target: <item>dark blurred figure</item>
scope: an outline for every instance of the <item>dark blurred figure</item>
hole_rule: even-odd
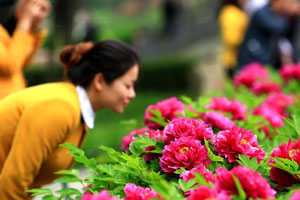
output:
[[[296,0],[270,0],[268,5],[256,11],[251,19],[250,23],[246,32],[245,38],[241,46],[238,57],[238,69],[240,69],[244,66],[252,62],[259,62],[263,64],[274,64],[274,60],[273,58],[276,51],[275,47],[280,43],[282,48],[284,43],[280,42],[280,38],[292,39],[296,37],[296,16],[300,16],[300,3]],[[281,58],[281,61],[287,62],[288,58],[284,56],[284,52],[280,51],[281,56],[276,56]],[[294,43],[291,39],[290,43]]]
[[[232,77],[235,68],[237,64],[237,53],[240,45],[243,40],[248,23],[248,15],[244,12],[243,8],[248,0],[223,0],[221,8],[219,12],[218,20],[220,28],[220,32],[222,41],[222,56],[221,54],[222,63],[226,70],[227,76]]]
[[[279,69],[281,66],[288,65],[295,63],[298,61],[298,57],[299,51],[297,44],[299,31],[299,16],[289,17],[289,25],[287,30],[285,34],[277,40],[277,41],[274,45],[274,49],[273,49],[271,58],[272,62],[272,66],[276,69]]]
[[[164,33],[167,35],[174,34],[175,28],[176,28],[176,24],[179,14],[180,14],[181,4],[180,0],[164,0],[162,7],[164,18]]]
[[[11,36],[16,26],[17,21],[14,15],[14,8],[15,0],[0,0],[0,23],[7,31]]]
[[[72,27],[72,40],[76,42],[77,43],[85,41],[91,41],[95,42],[99,40],[100,35],[99,32],[101,31],[100,29],[93,20],[92,13],[92,12],[89,7],[84,7],[82,6],[81,8],[77,10],[74,16],[73,22],[71,22],[75,25]]]

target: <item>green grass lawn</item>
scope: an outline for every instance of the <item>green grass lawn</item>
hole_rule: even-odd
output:
[[[146,107],[151,104],[156,104],[157,102],[170,97],[183,95],[182,93],[173,91],[160,92],[156,91],[157,92],[137,92],[137,97],[131,101],[130,105],[125,109],[124,113],[120,114],[116,114],[109,110],[102,110],[98,112],[96,116],[96,120],[94,129],[89,130],[87,138],[84,144],[83,148],[88,156],[95,156],[101,154],[101,150],[97,148],[102,145],[114,148],[118,150],[120,149],[121,141],[122,137],[128,134],[136,126],[132,121],[136,120],[139,126],[143,123],[143,118]],[[124,124],[124,121],[129,121],[130,119],[132,123]]]

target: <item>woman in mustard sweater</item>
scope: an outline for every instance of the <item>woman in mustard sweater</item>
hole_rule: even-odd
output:
[[[0,24],[0,99],[1,99],[11,93],[19,90],[25,88],[25,82],[22,71],[24,66],[28,65],[31,59],[40,46],[42,41],[46,34],[45,31],[38,32],[37,30],[43,20],[48,14],[51,8],[50,3],[46,0],[19,0],[18,4],[16,8],[15,15],[17,22],[15,30],[12,36],[10,36],[7,30]]]
[[[30,195],[25,191],[32,188],[36,188],[53,181],[57,176],[53,172],[70,168],[73,161],[71,155],[66,152],[67,148],[59,147],[61,143],[69,142],[80,147],[86,137],[87,127],[93,128],[94,124],[95,112],[103,108],[108,108],[117,113],[121,113],[135,95],[134,85],[137,80],[139,71],[139,58],[135,51],[127,45],[118,41],[109,40],[95,43],[81,43],[75,46],[66,46],[61,53],[61,59],[70,82],[50,83],[28,88],[8,96],[0,102],[0,141],[0,200],[9,200],[30,199]]]
[[[222,53],[221,57],[224,68],[225,67],[228,77],[232,77],[237,64],[237,55],[239,47],[243,40],[248,24],[248,18],[247,14],[243,11],[243,7],[244,7],[248,0],[223,0],[222,7],[220,11],[218,21],[219,21],[220,31],[222,43]]]

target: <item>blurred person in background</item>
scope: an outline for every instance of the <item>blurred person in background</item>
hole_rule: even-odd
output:
[[[222,42],[222,61],[223,65],[226,69],[227,75],[232,78],[235,67],[237,64],[237,53],[240,45],[243,40],[244,36],[248,23],[248,18],[247,14],[243,11],[243,7],[244,7],[248,0],[223,0],[223,4],[220,10],[218,21],[219,23]]]
[[[179,14],[180,14],[181,6],[181,0],[164,0],[162,6],[163,13],[164,19],[164,32],[166,36],[174,34],[175,29]]]
[[[269,1],[270,0],[248,0],[248,1],[245,5],[244,9],[247,14],[251,17],[252,16],[254,12],[267,5]]]
[[[134,86],[137,80],[140,69],[139,57],[133,48],[121,42],[113,40],[105,40],[94,44],[89,42],[64,47],[60,55],[61,61],[65,68],[65,72],[69,82],[49,83],[27,88],[10,95],[0,101],[0,125],[0,200],[18,200],[31,199],[30,194],[25,191],[34,188],[38,188],[45,184],[48,184],[60,176],[54,173],[72,167],[73,160],[72,155],[67,152],[67,148],[58,145],[68,142],[76,146],[81,147],[87,135],[87,128],[94,128],[95,112],[107,108],[116,113],[122,113],[135,96]]]
[[[51,10],[51,6],[48,0],[19,0],[15,9],[15,13],[16,25],[11,31],[12,35],[0,24],[0,99],[1,99],[11,93],[23,89],[26,85],[22,70],[24,66],[27,66],[40,46],[46,34],[45,31],[40,31],[41,24],[50,11]],[[11,4],[14,2],[7,0],[0,0],[0,5]]]
[[[298,58],[297,53],[298,49],[297,46],[297,42],[298,38],[297,37],[299,25],[299,20],[297,16],[292,16],[294,17],[289,17],[289,21],[290,21],[288,29],[286,33],[278,39],[276,43],[274,43],[274,47],[272,50],[272,65],[275,69],[279,69],[281,66],[285,65],[289,65],[293,63],[297,62]],[[245,10],[249,16],[250,17],[258,10],[265,6],[269,3],[269,0],[249,0],[245,6]]]
[[[259,62],[263,64],[274,64],[274,57],[273,57],[275,49],[274,47],[281,44],[280,54],[284,56],[284,52],[287,52],[287,56],[289,54],[291,47],[284,45],[283,47],[284,41],[278,41],[282,38],[289,38],[296,37],[295,31],[296,30],[292,24],[294,19],[296,19],[300,14],[300,3],[296,0],[270,0],[268,4],[264,7],[258,10],[254,13],[248,26],[244,40],[240,48],[238,56],[238,69],[240,69],[244,66],[250,63],[255,62]],[[288,56],[290,58],[280,56],[284,62],[290,62],[291,58]]]

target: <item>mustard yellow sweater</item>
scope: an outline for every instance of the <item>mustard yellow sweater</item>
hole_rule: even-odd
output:
[[[71,168],[72,161],[72,156],[66,152],[66,148],[59,147],[58,145],[65,142],[69,142],[79,147],[82,145],[87,130],[86,126],[82,121],[79,101],[75,86],[70,83],[50,83],[28,88],[15,93],[5,98],[0,101],[0,193],[0,200],[9,200],[30,199],[29,195],[25,191],[31,188],[37,188],[44,184],[51,183],[57,176],[53,173],[59,170]]]
[[[248,17],[244,11],[237,7],[232,5],[226,5],[221,9],[219,17],[219,22],[221,37],[223,45],[222,54],[222,59],[223,65],[229,68],[232,68],[236,66],[237,62],[237,55],[238,49],[240,45],[243,40],[248,24]]]
[[[22,72],[23,67],[27,65],[30,61],[33,56],[40,46],[42,41],[46,34],[46,31],[42,31],[42,32],[38,34],[34,33],[27,33],[22,31],[16,30],[11,37],[5,29],[0,25],[0,99],[11,93],[21,89],[25,88],[25,81]]]

